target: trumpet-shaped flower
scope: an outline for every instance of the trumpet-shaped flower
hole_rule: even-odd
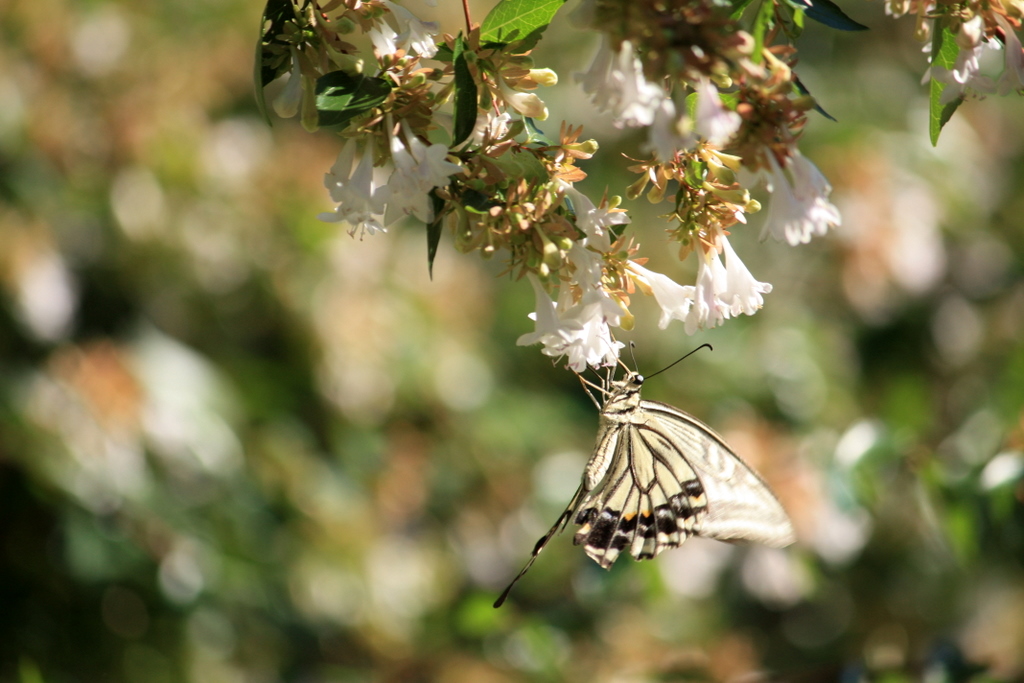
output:
[[[586,234],[586,244],[602,252],[608,251],[611,247],[611,226],[628,224],[630,219],[626,212],[613,210],[606,207],[597,208],[588,197],[577,190],[572,185],[562,182],[561,187],[565,194],[570,200],[576,215],[576,225]]]
[[[669,97],[664,97],[655,110],[653,120],[648,130],[648,148],[655,152],[659,160],[666,162],[673,160],[677,151],[692,148],[696,142],[696,137],[690,132],[683,132],[681,125],[685,121],[679,118],[674,101]]]
[[[628,268],[651,292],[662,311],[658,326],[664,330],[673,319],[683,321],[686,334],[693,334],[699,329],[718,327],[724,320],[741,314],[752,315],[763,305],[763,294],[770,292],[772,288],[770,284],[756,281],[739,258],[725,237],[721,236],[727,263],[723,265],[716,251],[712,251],[701,258],[696,285],[681,285],[665,275],[651,271],[631,261]]]
[[[497,78],[499,91],[506,103],[521,114],[541,121],[546,120],[549,114],[545,103],[534,93],[514,90],[501,77]]]
[[[365,151],[356,164],[357,142],[351,138],[343,147],[329,173],[325,174],[324,183],[332,198],[338,205],[333,212],[323,213],[318,216],[321,220],[328,222],[345,222],[350,226],[349,234],[353,236],[358,229],[361,238],[367,233],[372,235],[379,231],[386,231],[379,219],[384,212],[388,188],[376,186],[373,179],[372,146]]]
[[[396,167],[388,183],[390,194],[386,215],[386,224],[390,225],[403,214],[410,214],[428,223],[433,217],[429,194],[433,188],[446,185],[450,175],[461,172],[462,168],[456,164],[447,161],[448,147],[439,143],[427,146],[414,135],[407,132],[408,148],[397,134],[391,138],[392,161]]]
[[[741,314],[754,315],[763,305],[763,295],[772,292],[772,285],[768,283],[763,283],[756,280],[740,259],[727,239],[723,235],[720,239],[725,257],[726,285],[719,298],[728,308],[733,318]]]
[[[768,187],[773,193],[762,237],[771,234],[775,239],[785,240],[792,246],[809,242],[813,235],[824,235],[830,226],[841,224],[841,219],[838,209],[827,200],[832,188],[814,164],[796,151],[785,167],[780,167],[772,155],[767,156],[772,171],[768,175]]]
[[[518,345],[544,344],[543,354],[554,357],[567,356],[567,366],[580,373],[588,366],[597,367],[614,364],[623,345],[612,338],[611,328],[620,326],[623,309],[600,285],[601,263],[600,256],[577,244],[572,247],[569,257],[575,267],[575,282],[561,285],[557,304],[551,300],[534,274],[528,275],[535,292],[536,310],[530,316],[536,323],[534,332],[523,335],[517,341]],[[573,284],[583,292],[579,302],[573,301]]]
[[[996,86],[1000,95],[1005,95],[1011,92],[1024,89],[1024,53],[1020,40],[1007,20],[1001,14],[995,14],[996,20],[1005,33],[1005,69],[999,78]]]
[[[983,36],[984,23],[981,15],[977,15],[962,24],[956,38],[959,49],[953,68],[949,69],[933,64],[925,75],[924,82],[930,77],[947,85],[940,97],[940,103],[945,104],[963,96],[968,90],[981,94],[989,94],[995,92],[996,84],[991,78],[980,74],[980,58],[985,49],[999,49],[996,42],[982,40]]]
[[[415,52],[423,57],[430,58],[436,54],[438,49],[432,36],[437,34],[440,30],[439,24],[435,22],[425,22],[421,20],[406,8],[389,0],[383,0],[383,4],[390,10],[399,26],[399,33],[395,39],[397,46],[407,51]]]
[[[656,112],[665,98],[664,90],[659,86],[646,80],[641,63],[629,41],[622,41],[618,52],[613,52],[605,35],[591,66],[586,73],[576,75],[584,90],[599,109],[612,112],[617,126],[635,127],[650,125],[654,120]]]
[[[713,145],[721,147],[729,141],[739,128],[742,120],[739,114],[724,107],[716,87],[708,78],[700,78],[696,87],[697,101],[694,122],[695,131]]]
[[[394,54],[398,48],[396,41],[398,35],[396,31],[384,20],[382,16],[367,32],[372,44],[377,52],[382,56]]]

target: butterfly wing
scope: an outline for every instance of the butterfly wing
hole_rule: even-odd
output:
[[[643,400],[633,420],[621,422],[604,431],[594,456],[598,457],[603,451],[610,454],[608,468],[602,480],[579,498],[575,523],[581,525],[573,541],[583,546],[588,555],[604,568],[609,568],[625,548],[638,560],[653,558],[665,549],[677,547],[693,534],[721,540],[747,540],[781,548],[794,540],[792,528],[784,510],[763,481],[712,430],[688,414],[666,404]]]
[[[705,515],[696,531],[698,535],[719,540],[741,540],[759,543],[772,547],[785,547],[794,542],[795,537],[790,520],[778,500],[761,477],[734,452],[717,433],[697,419],[670,405],[652,401],[643,401],[642,406],[646,415],[653,416],[661,430],[668,434],[669,440],[680,447],[680,456],[686,458],[702,484],[708,503]]]

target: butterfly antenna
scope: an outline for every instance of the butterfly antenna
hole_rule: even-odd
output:
[[[638,372],[638,364],[635,358],[634,352],[635,348],[635,343],[632,341],[630,341],[629,346],[630,353],[634,368],[635,368],[634,372]]]
[[[497,599],[493,605],[494,608],[499,608],[504,603],[514,586],[527,572],[532,566],[537,557],[553,536],[560,532],[565,526],[573,512],[577,502],[582,493],[583,489],[582,484],[577,491],[569,505],[546,535],[541,538],[537,542],[529,560],[523,568],[510,583]]]
[[[673,367],[680,362],[700,350],[706,347],[713,352],[713,348],[709,343],[705,343],[686,354],[669,365],[654,373],[645,377],[648,379],[664,372]]]

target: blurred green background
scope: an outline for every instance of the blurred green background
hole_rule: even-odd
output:
[[[757,277],[775,285],[760,314],[690,338],[678,323],[661,333],[652,302],[636,301],[638,366],[649,374],[704,341],[715,345],[648,383],[646,396],[677,404],[712,424],[769,480],[794,519],[801,541],[786,552],[695,540],[646,564],[624,558],[605,574],[563,535],[551,544],[500,611],[490,605],[570,498],[594,439],[597,414],[572,375],[514,340],[529,329],[530,288],[497,276],[502,265],[456,254],[443,239],[432,281],[427,277],[424,230],[413,224],[359,242],[314,217],[330,207],[321,179],[340,147],[328,133],[306,134],[294,119],[267,127],[256,115],[250,76],[261,2],[6,0],[0,17],[0,681],[37,682],[662,681],[1011,681],[1024,677],[1024,153],[1024,106],[1017,97],[964,104],[934,149],[928,144],[924,59],[909,20],[891,21],[878,3],[844,3],[845,11],[872,31],[850,36],[812,24],[801,39],[800,77],[839,123],[813,116],[801,148],[831,180],[844,223],[828,237],[798,248],[758,241],[759,223],[735,232],[734,245]],[[560,18],[534,56],[560,72],[563,84],[542,94],[552,110],[551,131],[565,117],[603,143],[583,190],[622,192],[640,134],[615,130],[584,106],[570,74],[587,66],[595,41]],[[632,202],[634,229],[653,267],[686,282],[694,265],[675,262],[652,205]],[[458,2],[443,0],[433,14],[450,33],[461,29]]]

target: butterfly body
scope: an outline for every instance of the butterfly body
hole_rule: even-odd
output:
[[[548,541],[571,521],[579,527],[573,541],[603,568],[608,569],[625,549],[637,560],[650,559],[696,535],[726,541],[752,541],[775,547],[787,546],[795,540],[791,524],[783,508],[762,479],[734,453],[719,435],[695,418],[668,404],[640,399],[643,376],[630,372],[620,381],[606,381],[604,387],[593,386],[603,393],[596,444],[575,496],[548,534],[538,541],[530,560],[494,605],[499,606]]]

